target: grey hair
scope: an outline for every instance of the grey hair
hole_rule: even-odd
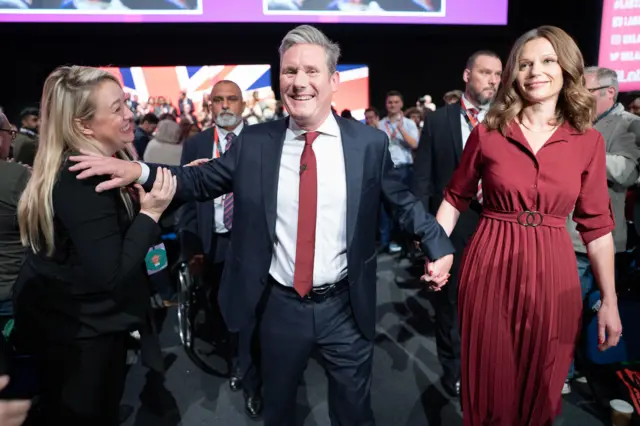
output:
[[[596,74],[596,77],[600,85],[614,88],[614,102],[616,101],[619,92],[619,88],[618,77],[616,71],[608,68],[593,66],[589,67],[586,67],[584,71],[585,74]]]
[[[308,25],[300,25],[287,33],[283,39],[279,48],[279,53],[281,62],[285,52],[296,44],[310,44],[320,46],[324,48],[326,53],[327,64],[330,75],[332,75],[336,72],[338,60],[340,56],[340,48],[338,44],[332,41],[323,33],[315,27]]]

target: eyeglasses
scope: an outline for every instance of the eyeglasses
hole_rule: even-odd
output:
[[[10,134],[11,136],[11,138],[13,141],[16,137],[18,133],[18,131],[11,129],[0,129],[0,131],[6,132]]]
[[[600,87],[591,88],[587,88],[588,91],[592,93],[595,93],[597,91],[611,87],[612,86],[598,86]]]

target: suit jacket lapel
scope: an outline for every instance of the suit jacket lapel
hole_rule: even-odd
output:
[[[275,230],[277,210],[277,194],[279,171],[281,160],[284,141],[289,122],[288,118],[284,120],[280,120],[278,127],[273,129],[268,135],[261,148],[261,174],[262,188],[265,212],[269,234],[272,242],[275,242]]]
[[[363,167],[364,163],[363,154],[363,147],[365,142],[357,140],[357,136],[353,128],[348,121],[340,117],[336,117],[341,132],[345,169],[347,192],[347,220],[346,224],[347,230],[347,249],[350,248],[356,226],[361,196],[363,179]]]
[[[456,164],[458,164],[460,160],[462,154],[463,146],[461,125],[460,114],[461,111],[459,103],[453,106],[447,111],[448,113],[449,124],[452,132],[453,146],[454,151],[455,155]]]

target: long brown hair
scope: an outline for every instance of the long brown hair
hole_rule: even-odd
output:
[[[492,130],[498,130],[504,135],[509,125],[521,112],[525,105],[525,101],[518,89],[516,80],[519,68],[519,61],[525,44],[535,39],[544,38],[550,42],[558,57],[558,62],[563,71],[563,84],[556,108],[556,124],[560,124],[565,121],[581,132],[591,127],[596,107],[594,98],[585,87],[583,56],[573,39],[561,29],[553,26],[541,26],[522,35],[515,43],[509,55],[502,78],[502,84],[496,99],[486,117],[485,122],[487,127]]]

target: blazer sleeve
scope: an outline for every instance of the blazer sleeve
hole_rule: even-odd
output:
[[[416,196],[422,203],[425,210],[429,212],[430,206],[430,198],[433,194],[433,180],[432,182],[433,166],[432,162],[434,154],[433,149],[433,142],[431,132],[429,119],[425,118],[424,126],[422,132],[414,161],[413,172],[413,191]]]
[[[606,172],[606,159],[604,139],[597,132],[597,138],[593,152],[590,159],[581,176],[581,189],[575,207],[573,219],[576,223],[576,228],[580,233],[585,247],[592,241],[613,231],[615,227],[615,222],[607,185]]]
[[[411,192],[403,182],[401,176],[393,166],[388,147],[389,140],[386,134],[380,133],[380,137],[384,138],[382,145],[383,155],[381,175],[383,202],[389,205],[396,213],[399,220],[400,227],[407,232],[419,237],[422,249],[429,259],[433,261],[456,251],[443,229],[432,215],[428,214],[422,204]]]
[[[118,189],[99,193],[95,191],[95,186],[106,179],[99,177],[79,180],[74,173],[67,171],[66,166],[61,173],[53,194],[53,200],[55,215],[67,231],[88,277],[88,285],[95,286],[97,291],[111,292],[124,285],[132,284],[131,280],[140,274],[147,251],[160,239],[160,229],[156,222],[144,214],[137,214],[123,237],[118,218],[118,211],[123,208],[120,204]]]
[[[181,204],[192,201],[205,201],[212,200],[233,191],[233,176],[238,164],[243,144],[244,132],[235,139],[232,147],[220,157],[199,166],[190,167],[172,166],[145,163],[149,168],[149,175],[143,186],[145,190],[149,191],[153,185],[156,177],[156,172],[159,167],[168,168],[177,178],[177,189],[174,198],[174,202]]]
[[[178,226],[180,237],[180,242],[182,254],[185,259],[190,259],[194,254],[203,253],[202,244],[198,236],[197,217],[197,202],[191,201],[184,204],[181,208],[179,214]],[[197,150],[199,139],[196,139],[198,135],[195,138],[186,140],[182,154],[180,164],[183,166],[197,159]]]

